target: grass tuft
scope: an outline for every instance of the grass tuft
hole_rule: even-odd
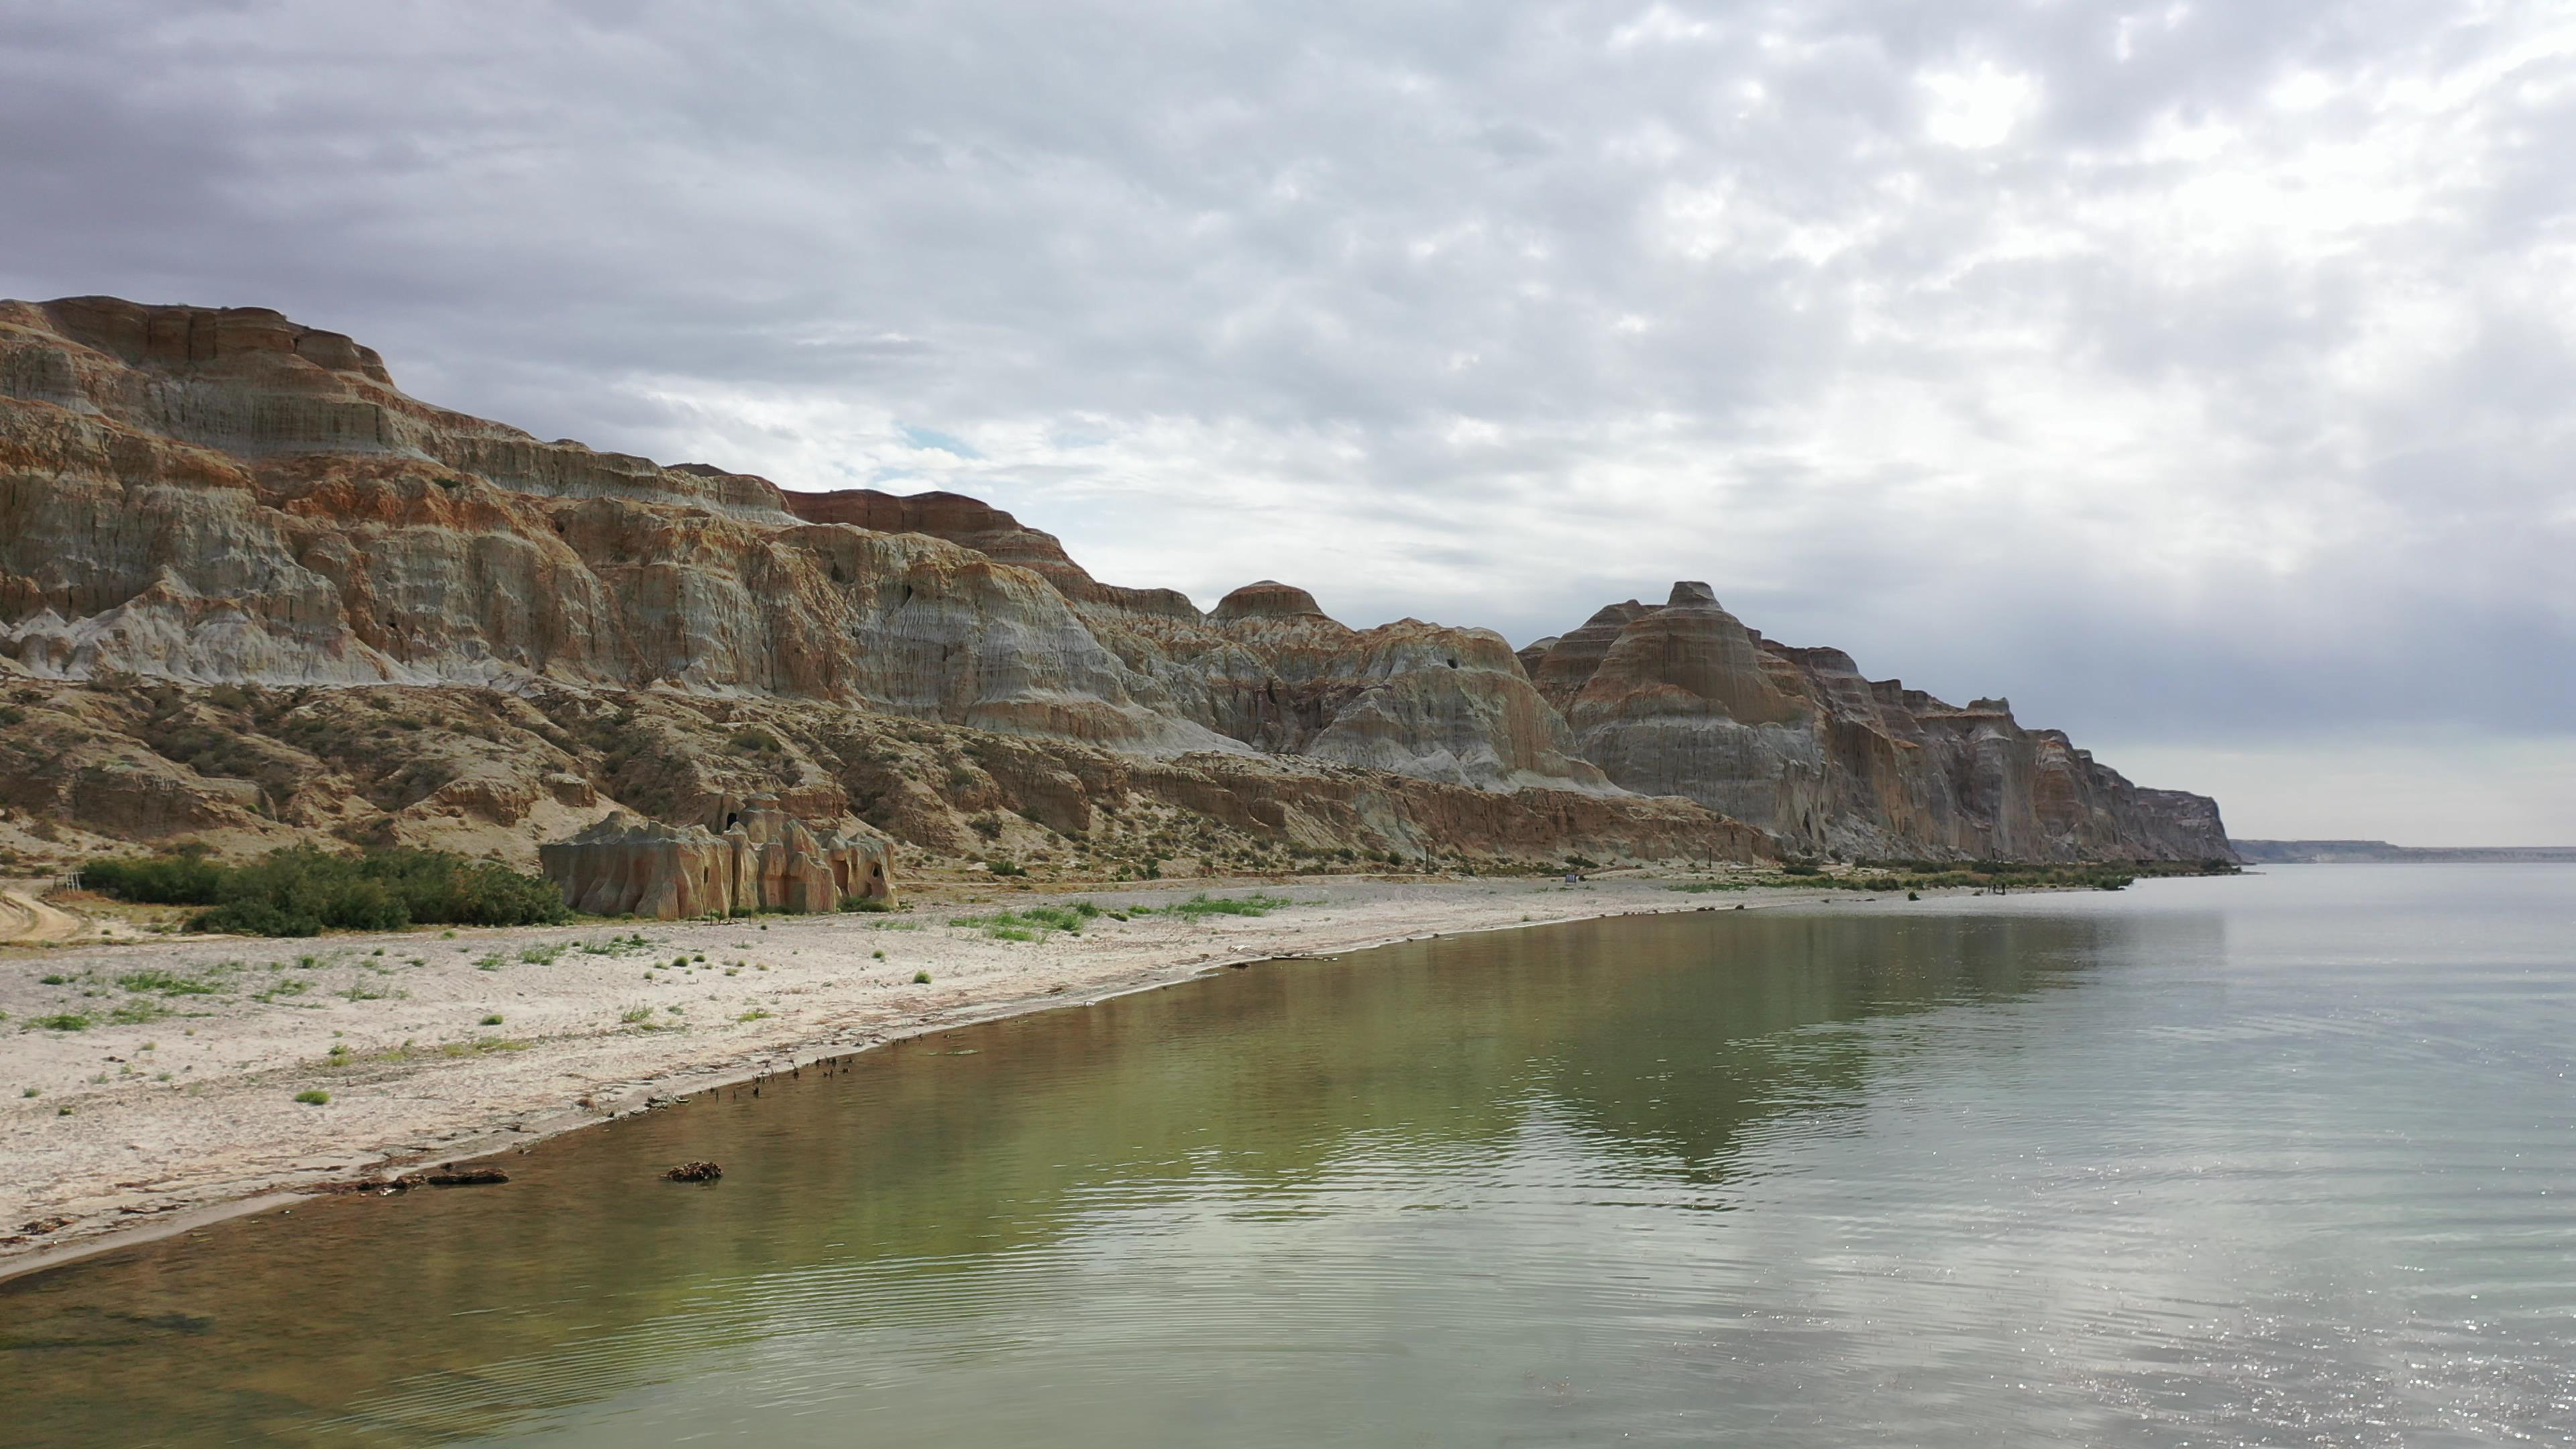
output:
[[[1247,917],[1258,917],[1297,904],[1293,899],[1257,893],[1251,896],[1231,898],[1212,898],[1203,893],[1189,899],[1159,908],[1159,913],[1194,920],[1216,915]],[[1142,913],[1142,908],[1130,908],[1137,913]]]
[[[1084,899],[1059,906],[1037,905],[985,914],[955,917],[948,922],[951,926],[982,930],[987,938],[1010,941],[1033,941],[1055,931],[1078,934],[1086,923],[1104,914],[1096,904]]]

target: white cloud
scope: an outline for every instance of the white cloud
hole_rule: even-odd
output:
[[[1968,69],[1931,71],[1919,78],[1928,99],[1924,133],[1942,145],[1967,149],[1986,149],[2002,144],[2037,112],[2042,99],[2042,88],[2034,78],[1982,62]]]

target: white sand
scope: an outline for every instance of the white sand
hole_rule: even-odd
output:
[[[1247,880],[1063,895],[987,891],[915,900],[905,913],[530,929],[467,929],[296,941],[224,938],[0,951],[0,1276],[60,1261],[89,1247],[193,1224],[288,1190],[504,1150],[678,1094],[925,1030],[1175,981],[1231,962],[1348,951],[1395,940],[1600,916],[1858,898],[1848,890],[1681,894],[1663,880],[1614,877],[1571,889],[1551,880]],[[1298,903],[1261,917],[1097,919],[1079,933],[1013,943],[947,924],[956,915],[1072,900],[1167,903],[1204,891],[1227,897],[1264,891]],[[119,983],[147,971],[214,985],[210,994],[164,994]],[[35,1023],[65,1013],[91,1017],[88,1030],[54,1030]],[[160,1019],[114,1024],[117,1008],[171,1011]],[[329,1092],[326,1106],[291,1100],[307,1088]],[[69,1219],[38,1234],[21,1225]]]

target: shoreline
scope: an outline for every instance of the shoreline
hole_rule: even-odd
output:
[[[1415,940],[1607,918],[1883,900],[1845,886],[1683,895],[1672,878],[1619,876],[1567,887],[1551,879],[1251,878],[1052,892],[933,892],[903,912],[369,934],[290,941],[230,937],[50,948],[1,954],[0,1157],[17,1168],[0,1187],[0,1281],[296,1202],[333,1184],[497,1157],[671,1100],[938,1031],[1156,989],[1262,962],[1337,956]],[[1098,918],[1079,933],[1006,941],[950,918],[1089,899],[1106,911],[1200,895],[1285,897],[1292,903],[1259,916]],[[28,1027],[65,999],[138,1017],[71,1032]],[[119,979],[179,984],[179,995],[132,991]],[[535,1036],[500,1036],[512,1016],[535,1019]],[[332,1099],[318,1108],[294,1101],[295,1092],[320,1089]],[[347,987],[315,999],[312,985],[346,979]]]

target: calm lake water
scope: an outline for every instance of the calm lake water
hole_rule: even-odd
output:
[[[2085,894],[1678,916],[1501,933],[1230,973],[1174,989],[926,1038],[748,1094],[614,1124],[510,1159],[510,1186],[324,1201],[0,1286],[0,1443],[24,1444],[434,1443],[872,1445],[1748,1444],[2435,1445],[2576,1439],[2576,868],[2332,866]],[[726,1168],[713,1187],[659,1182],[662,1166],[705,1156]]]

